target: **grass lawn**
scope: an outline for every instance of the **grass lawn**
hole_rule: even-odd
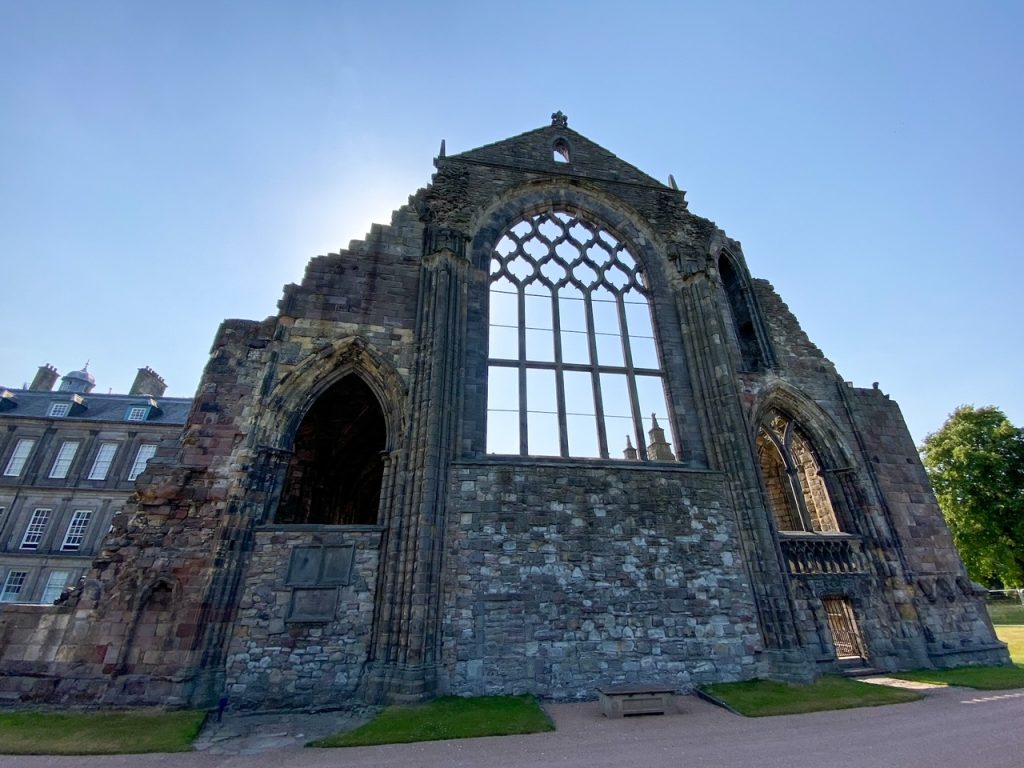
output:
[[[1010,655],[1015,664],[1020,665],[1024,665],[1024,624],[1015,626],[1009,625],[1000,625],[995,627],[997,637],[1002,641],[1008,644]]]
[[[18,712],[0,713],[0,754],[88,755],[157,752],[188,752],[207,714],[200,711],[176,711],[136,710],[117,712]]]
[[[742,714],[753,717],[781,715],[899,703],[917,700],[924,697],[920,694],[912,691],[875,685],[841,677],[828,675],[809,685],[797,685],[765,680],[716,684],[702,686],[701,690],[723,702]]]
[[[352,731],[338,734],[309,743],[314,747],[336,747],[357,746],[530,733],[554,730],[554,724],[532,696],[490,696],[476,698],[442,697],[422,705],[389,707],[368,723]]]
[[[987,606],[988,612],[994,625],[1024,625],[1024,604],[1009,602],[989,603]]]
[[[1024,688],[1024,625],[996,625],[996,633],[1000,640],[1008,644],[1011,657],[1016,666],[1011,667],[994,667],[990,666],[966,667],[944,670],[918,670],[894,674],[893,676],[902,679],[967,687],[983,690],[998,690]]]

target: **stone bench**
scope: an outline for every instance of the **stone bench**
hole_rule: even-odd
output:
[[[647,684],[633,684],[599,689],[600,699],[603,712],[606,717],[615,718],[632,715],[655,714],[665,714],[670,708],[674,689],[663,685]]]

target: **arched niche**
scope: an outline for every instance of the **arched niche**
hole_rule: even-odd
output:
[[[359,376],[350,373],[334,383],[321,394],[307,411],[295,431],[292,455],[289,462],[275,518],[276,524],[327,525],[377,525],[384,465],[383,457],[387,447],[387,427],[384,413],[375,394]]]
[[[730,319],[739,350],[741,371],[757,371],[766,367],[765,356],[754,325],[754,318],[748,289],[742,276],[727,253],[723,252],[718,259],[718,269],[727,301]]]

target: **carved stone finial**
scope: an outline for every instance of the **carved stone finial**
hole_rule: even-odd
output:
[[[648,433],[650,439],[650,443],[647,448],[648,458],[655,461],[674,461],[676,458],[671,449],[671,444],[666,441],[664,431],[657,422],[656,414],[652,413],[651,418],[652,426]]]
[[[638,454],[637,450],[633,446],[630,437],[627,433],[627,440],[626,447],[623,452],[624,458],[628,460],[635,460],[638,458]]]
[[[442,138],[440,146],[439,157],[444,158],[446,157],[446,142]]]
[[[568,124],[568,117],[560,110],[559,110],[551,114],[552,126],[566,128]]]

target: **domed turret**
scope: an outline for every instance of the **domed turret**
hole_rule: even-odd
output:
[[[88,361],[82,370],[72,371],[62,377],[59,391],[86,394],[92,391],[95,386],[95,379],[88,371]]]

